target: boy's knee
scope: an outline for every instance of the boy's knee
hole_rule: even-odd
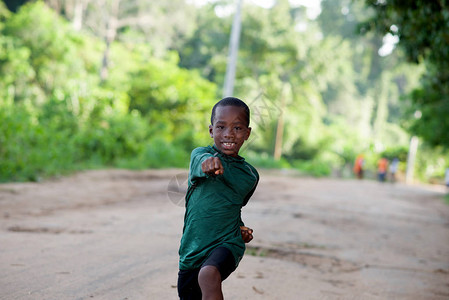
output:
[[[208,291],[212,291],[221,290],[221,275],[217,267],[210,265],[209,265],[201,268],[201,269],[198,276],[198,282],[203,293]]]

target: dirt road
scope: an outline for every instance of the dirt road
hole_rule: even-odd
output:
[[[442,202],[443,189],[366,181],[308,178],[262,173],[261,181],[258,189],[243,213],[244,222],[254,229],[255,239],[250,243],[245,256],[238,269],[224,283],[225,299],[413,299],[438,300],[449,299],[449,206]],[[38,183],[0,184],[0,299],[176,299],[177,251],[181,234],[184,208],[176,203],[182,198],[168,182],[177,178],[182,183],[184,170],[165,170],[136,172],[120,170],[83,172],[66,178]]]

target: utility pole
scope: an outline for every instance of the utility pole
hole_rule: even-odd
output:
[[[411,184],[413,183],[414,169],[416,155],[418,147],[418,143],[419,141],[417,136],[413,136],[410,141],[409,151],[408,154],[407,161],[406,176],[405,180],[407,184]]]
[[[275,142],[274,157],[275,161],[279,161],[282,155],[282,149],[284,130],[284,116],[283,112],[285,111],[286,103],[286,97],[288,96],[286,92],[287,90],[287,84],[288,83],[284,82],[282,84],[282,88],[280,96],[281,98],[280,108],[280,112],[277,125]]]
[[[231,96],[233,95],[235,76],[236,70],[237,56],[239,47],[239,43],[241,28],[241,8],[243,0],[238,0],[236,10],[233,21],[230,38],[229,47],[229,53],[227,63],[226,73],[224,83],[223,93],[223,97]]]

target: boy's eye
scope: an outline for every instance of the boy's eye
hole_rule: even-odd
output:
[[[239,127],[235,127],[236,130],[241,130],[243,128]]]
[[[220,129],[224,129],[224,126],[220,125],[218,125],[217,128]]]

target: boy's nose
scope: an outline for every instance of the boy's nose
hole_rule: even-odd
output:
[[[231,128],[227,128],[229,129],[226,129],[224,133],[224,137],[232,137],[234,136],[234,132],[233,131]]]

